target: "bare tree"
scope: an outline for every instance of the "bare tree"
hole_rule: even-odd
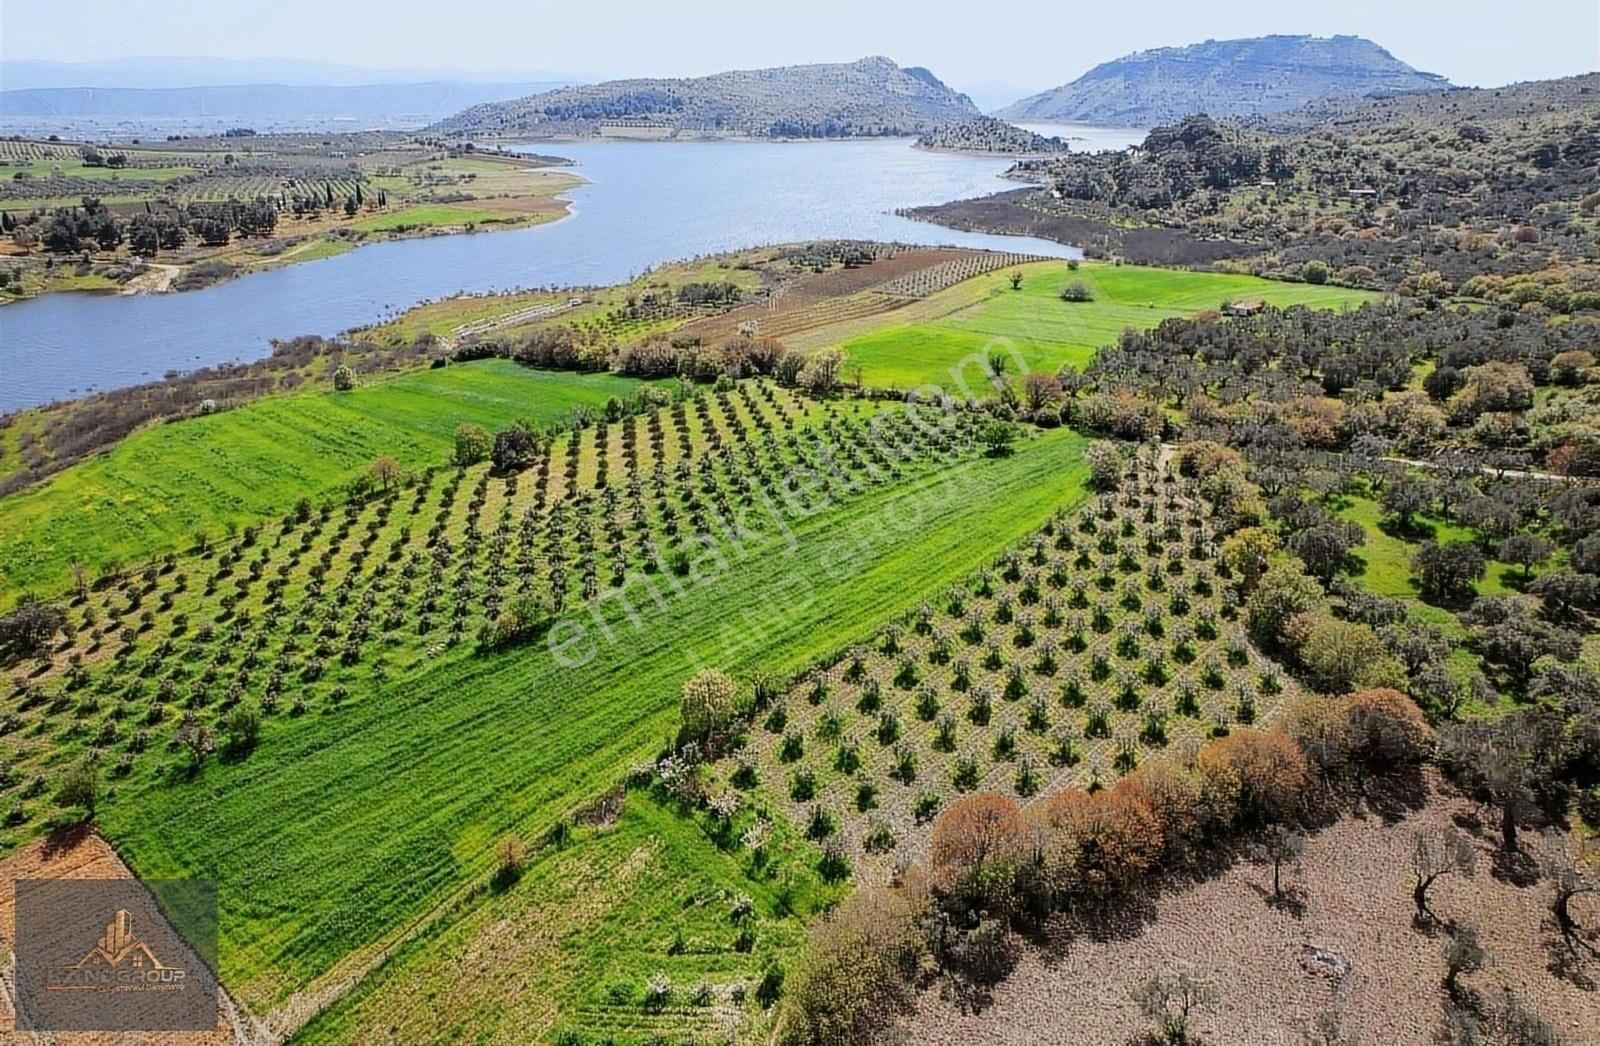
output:
[[[1589,943],[1588,934],[1572,912],[1572,901],[1581,895],[1600,894],[1600,877],[1587,857],[1594,844],[1585,844],[1582,850],[1576,854],[1564,835],[1552,831],[1545,848],[1546,852],[1541,871],[1552,887],[1550,907],[1552,920],[1570,954],[1575,957],[1586,951],[1590,957],[1600,957],[1600,949]]]
[[[1220,1001],[1220,994],[1213,985],[1186,969],[1173,974],[1158,974],[1136,987],[1132,994],[1133,1000],[1145,1015],[1157,1022],[1160,1036],[1170,1046],[1183,1046],[1191,1042],[1189,1028],[1193,1011],[1214,1005]]]
[[[1281,881],[1281,870],[1285,864],[1298,869],[1300,859],[1303,854],[1306,840],[1304,836],[1282,825],[1274,825],[1265,838],[1252,846],[1251,851],[1255,859],[1272,865],[1273,877],[1273,900],[1280,903],[1284,897]]]
[[[1415,833],[1412,857],[1412,871],[1414,878],[1412,893],[1418,922],[1429,923],[1437,919],[1428,904],[1428,891],[1440,877],[1450,874],[1472,875],[1476,866],[1476,852],[1468,838],[1452,826],[1431,831]]]
[[[375,480],[379,483],[384,494],[388,494],[395,483],[399,480],[401,473],[401,467],[393,457],[385,455],[375,459],[371,466],[371,472]]]

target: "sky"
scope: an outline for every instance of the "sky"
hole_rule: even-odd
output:
[[[1372,38],[1404,61],[1464,85],[1486,86],[1600,70],[1600,0],[1336,0],[1122,0],[1103,2],[1004,3],[991,0],[807,0],[782,4],[752,0],[523,0],[384,0],[380,3],[305,0],[0,0],[0,58],[84,61],[155,55],[310,60],[386,69],[497,72],[519,79],[698,75],[723,70],[887,55],[903,65],[925,65],[952,86],[995,104],[1069,81],[1096,64],[1134,50],[1269,33],[1352,34]]]

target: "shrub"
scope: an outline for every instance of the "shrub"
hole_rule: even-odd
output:
[[[539,452],[539,439],[524,426],[515,425],[496,433],[493,438],[490,453],[490,460],[495,471],[503,474],[519,472],[532,465]]]
[[[1113,794],[1122,793],[1126,798],[1147,808],[1156,821],[1162,845],[1162,856],[1168,860],[1180,858],[1197,840],[1201,817],[1201,799],[1199,785],[1191,773],[1170,759],[1150,759],[1112,787]]]
[[[1299,746],[1310,763],[1327,775],[1337,775],[1347,767],[1351,759],[1354,742],[1352,737],[1348,702],[1342,698],[1306,696],[1294,700],[1284,707],[1279,716],[1280,726]]]
[[[1209,781],[1230,780],[1237,786],[1237,818],[1247,822],[1275,823],[1290,820],[1299,811],[1309,776],[1309,768],[1305,755],[1287,735],[1276,729],[1240,729],[1202,749],[1196,760],[1196,772]]]
[[[782,1023],[782,1042],[831,1046],[841,1043],[873,1041],[895,1020],[911,1011],[915,998],[914,978],[923,953],[923,942],[916,923],[917,912],[900,891],[884,888],[857,890],[815,928],[799,965],[788,978]]]
[[[1344,693],[1360,687],[1388,685],[1405,681],[1404,668],[1391,657],[1381,653],[1382,645],[1372,627],[1363,623],[1340,620],[1321,612],[1307,612],[1294,616],[1285,627],[1286,636],[1315,686],[1324,692]]]
[[[82,808],[88,817],[92,818],[95,812],[99,791],[98,775],[93,763],[82,762],[69,769],[63,777],[56,794],[56,801],[63,808]]]
[[[1432,732],[1422,712],[1410,698],[1394,689],[1378,688],[1352,694],[1347,699],[1348,730],[1353,757],[1374,768],[1414,765],[1426,758],[1432,743]]]
[[[520,837],[513,835],[508,835],[500,841],[496,848],[497,866],[493,881],[496,888],[503,889],[516,881],[521,876],[528,858],[527,847]]]
[[[226,734],[226,747],[229,752],[236,755],[245,754],[253,750],[259,740],[260,724],[260,715],[257,710],[241,703],[229,713],[224,723]]]
[[[0,617],[0,661],[8,662],[37,656],[45,651],[53,638],[67,623],[66,614],[61,608],[25,597],[17,608]]]
[[[1285,642],[1288,623],[1296,616],[1319,607],[1322,600],[1322,587],[1295,563],[1285,562],[1273,565],[1263,573],[1246,603],[1246,617],[1252,637],[1265,646],[1280,646]]]
[[[683,684],[680,697],[681,730],[680,739],[685,742],[705,743],[726,728],[734,714],[737,691],[734,681],[724,673],[715,669],[702,669]]]
[[[1051,795],[1038,809],[1037,819],[1042,835],[1045,883],[1058,902],[1078,898],[1093,904],[1110,904],[1122,898],[1151,869],[1162,846],[1157,819],[1141,799],[1127,790],[1091,793],[1078,789],[1068,789]]]
[[[1003,918],[980,918],[975,926],[956,932],[947,942],[947,953],[944,957],[950,965],[974,982],[981,984],[994,984],[1005,978],[1015,966],[1022,947],[1021,937],[1010,930]]]
[[[975,907],[996,911],[1008,911],[1014,900],[1016,866],[1029,849],[1029,834],[1020,810],[1011,798],[990,792],[961,798],[935,820],[930,848],[930,858],[935,884],[946,891],[966,897]]]
[[[1178,1046],[1191,1042],[1189,1028],[1193,1011],[1215,1005],[1220,999],[1220,994],[1215,987],[1185,970],[1171,976],[1159,974],[1142,983],[1133,991],[1132,996],[1144,1014],[1156,1023],[1161,1041]]]
[[[1088,284],[1082,281],[1073,281],[1064,287],[1060,294],[1061,301],[1072,303],[1085,303],[1094,301],[1094,293]]]
[[[492,450],[492,439],[487,431],[480,426],[469,423],[463,423],[455,429],[453,462],[458,466],[465,467],[487,460]]]

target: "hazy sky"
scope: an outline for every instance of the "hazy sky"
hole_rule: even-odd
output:
[[[1071,80],[1098,62],[1138,49],[1268,33],[1358,34],[1372,38],[1403,60],[1463,84],[1493,85],[1600,69],[1600,2],[1591,0],[1348,0],[1057,0],[1043,3],[996,0],[805,0],[777,4],[760,0],[537,0],[390,0],[359,4],[341,0],[0,0],[0,57],[75,61],[149,55],[314,59],[365,66],[567,74],[589,79],[644,75],[693,75],[734,68],[888,55],[903,65],[925,65],[954,86],[977,94],[1033,91]]]

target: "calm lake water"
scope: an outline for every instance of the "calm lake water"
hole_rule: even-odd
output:
[[[148,296],[60,294],[0,308],[0,413],[100,389],[155,379],[169,371],[266,355],[272,338],[336,333],[383,319],[423,301],[462,293],[546,286],[600,285],[621,282],[666,261],[778,242],[834,237],[995,248],[1058,256],[1076,255],[1076,250],[1048,241],[965,233],[898,217],[893,209],[981,195],[1015,187],[1000,178],[1008,160],[917,151],[907,139],[804,143],[690,142],[586,143],[528,146],[527,151],[560,152],[589,183],[572,191],[573,216],[532,229],[377,243],[337,257],[255,274],[200,291]]]

